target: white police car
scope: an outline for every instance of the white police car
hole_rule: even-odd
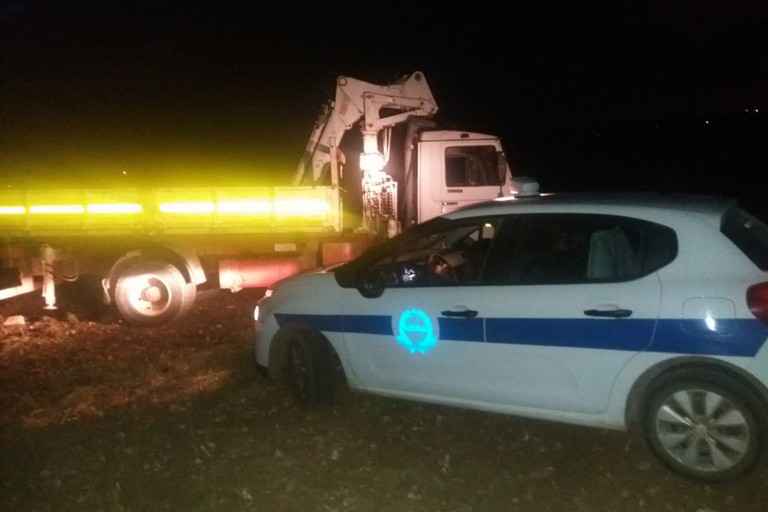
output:
[[[727,198],[645,194],[557,194],[488,202],[443,215],[375,247],[356,260],[326,271],[296,276],[275,284],[257,305],[255,359],[274,378],[288,377],[301,404],[330,402],[340,372],[351,388],[383,395],[583,425],[639,431],[662,462],[684,475],[711,480],[731,479],[751,468],[766,444],[768,394],[768,227]]]

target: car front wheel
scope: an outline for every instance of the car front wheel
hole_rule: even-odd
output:
[[[731,479],[742,474],[752,467],[759,454],[761,442],[756,413],[753,406],[744,398],[746,391],[735,383],[722,379],[706,378],[702,379],[673,381],[663,385],[654,392],[647,404],[645,420],[645,435],[650,448],[660,460],[674,471],[690,477],[710,481]]]
[[[306,334],[302,333],[293,335],[288,344],[287,377],[297,403],[302,406],[307,407],[332,403],[334,396],[335,384],[333,358],[329,350],[322,341]]]

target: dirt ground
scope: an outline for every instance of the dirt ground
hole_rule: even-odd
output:
[[[768,505],[765,464],[740,481],[717,484],[698,483],[675,475],[658,464],[641,443],[620,432],[560,425],[343,392],[333,407],[307,412],[295,407],[287,390],[256,372],[250,352],[252,310],[260,292],[206,291],[199,296],[191,315],[173,325],[152,329],[127,326],[103,308],[77,300],[82,291],[72,285],[60,291],[60,309],[44,312],[36,294],[0,303],[0,324],[12,315],[25,314],[27,325],[0,327],[0,510],[9,512],[64,511],[228,511],[423,511],[726,512],[766,512]]]

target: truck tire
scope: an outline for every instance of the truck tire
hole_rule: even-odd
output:
[[[311,407],[332,404],[335,394],[335,375],[332,354],[322,341],[304,332],[296,332],[289,341],[287,348],[287,377],[297,403],[302,407]]]
[[[755,463],[761,451],[762,437],[760,430],[760,411],[750,398],[750,392],[736,381],[713,372],[690,370],[677,373],[656,388],[646,403],[644,426],[644,433],[649,447],[661,462],[674,471],[695,479],[711,481],[730,480],[748,471]]]
[[[139,258],[123,268],[115,284],[115,303],[120,314],[130,324],[140,326],[157,326],[166,324],[184,315],[192,306],[196,293],[195,283],[187,283],[182,274],[176,267],[165,261]]]

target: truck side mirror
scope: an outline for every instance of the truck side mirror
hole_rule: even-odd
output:
[[[498,152],[498,174],[499,184],[502,185],[506,182],[508,165],[506,157],[504,152]]]

